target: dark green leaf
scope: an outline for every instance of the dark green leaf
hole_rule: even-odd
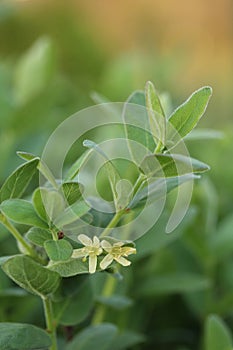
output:
[[[36,245],[43,247],[45,242],[52,239],[52,235],[50,231],[46,229],[44,229],[37,227],[33,227],[27,232],[26,237],[29,241]]]
[[[95,326],[91,326],[86,328],[77,335],[70,343],[66,348],[66,350],[92,350],[94,349],[109,350],[112,343],[117,333],[117,329],[115,325],[105,323],[107,324],[103,324]]]
[[[126,350],[130,349],[139,344],[145,342],[145,336],[142,335],[142,334],[131,331],[124,331],[123,333],[119,333],[115,338],[109,349],[114,350]]]
[[[47,349],[52,345],[51,340],[48,334],[43,330],[39,328],[29,324],[9,323],[0,323],[0,350],[36,350],[41,349],[39,350]]]
[[[99,296],[95,299],[102,304],[112,307],[114,309],[118,310],[122,310],[131,306],[133,303],[132,299],[122,295],[111,295],[110,297],[100,296]]]
[[[72,246],[69,242],[64,239],[56,241],[52,240],[47,241],[44,243],[44,247],[50,259],[54,261],[63,261],[68,260],[71,256],[73,251],[73,247]]]
[[[163,275],[163,276],[152,277],[145,282],[139,289],[140,294],[148,296],[152,296],[158,294],[184,293],[189,292],[197,291],[206,289],[210,287],[210,281],[205,277],[201,275],[181,272],[177,273]]]
[[[169,122],[168,125],[169,129],[167,137],[169,142],[172,141],[171,146],[173,146],[180,141],[180,139],[186,136],[197,124],[200,119],[204,113],[208,104],[209,99],[212,93],[212,88],[208,87],[203,87],[196,91],[180,106],[175,110],[169,118]],[[169,124],[172,124],[170,129]]]
[[[11,199],[4,201],[0,206],[0,210],[10,219],[15,222],[28,225],[44,228],[47,228],[47,224],[39,218],[32,205],[31,202],[25,200],[19,199]]]
[[[82,194],[82,192],[81,185],[77,182],[64,182],[62,185],[62,190],[67,201],[69,205],[70,205],[74,204],[77,200],[81,198]]]
[[[63,325],[67,325],[69,326],[78,324],[82,322],[87,318],[91,311],[93,307],[93,293],[91,285],[89,280],[87,279],[81,286],[75,294],[63,301],[54,304],[54,308],[55,316],[59,318],[59,323]],[[74,312],[74,310],[78,310],[78,312]]]
[[[229,350],[233,347],[232,337],[229,329],[224,323],[221,319],[221,318],[216,315],[211,315],[207,318],[205,326],[205,350]]]
[[[7,275],[16,283],[21,287],[26,290],[32,293],[43,297],[47,296],[56,291],[59,285],[60,278],[59,274],[44,267],[43,267],[30,258],[26,256],[15,256],[5,262],[2,266],[2,268]]]
[[[26,189],[29,183],[36,171],[38,163],[39,163],[39,158],[35,158],[35,159],[25,163],[19,167],[7,178],[2,187],[0,191],[0,202],[1,202],[7,199],[14,198],[20,198]]]
[[[180,176],[191,173],[201,173],[206,171],[210,169],[208,165],[193,158],[188,157],[176,154],[156,154],[152,155],[146,156],[140,166],[140,170],[148,177],[169,177]]]

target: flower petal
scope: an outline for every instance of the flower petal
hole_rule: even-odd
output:
[[[113,260],[113,256],[111,254],[107,254],[104,258],[100,263],[100,268],[104,270],[111,264]]]
[[[100,246],[100,242],[98,237],[96,236],[94,236],[93,241],[93,246],[98,247]]]
[[[96,272],[97,260],[97,256],[93,254],[92,254],[90,255],[89,256],[89,273],[91,273],[91,274]]]
[[[120,264],[124,266],[128,266],[132,263],[130,261],[121,256],[120,257],[116,257],[115,260]]]
[[[112,249],[112,245],[108,242],[109,241],[103,240],[101,243],[102,248],[108,252],[108,251]]]
[[[81,234],[79,235],[78,236],[78,240],[85,246],[91,246],[93,245],[92,241],[87,235]]]
[[[81,249],[74,249],[71,257],[74,258],[80,258],[85,256],[86,254],[83,248],[79,248]]]
[[[112,245],[115,247],[120,247],[124,245],[124,242],[120,241],[117,242]]]
[[[127,256],[132,254],[136,254],[136,249],[132,247],[123,247],[122,250],[122,254],[123,256]]]

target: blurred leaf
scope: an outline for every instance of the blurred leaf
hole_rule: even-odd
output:
[[[193,158],[188,157],[176,154],[156,154],[152,155],[146,156],[140,166],[140,170],[148,177],[170,177],[179,176],[191,173],[191,172],[196,173],[201,173],[209,170],[209,166],[202,162]]]
[[[10,219],[15,222],[23,224],[28,225],[44,228],[48,227],[46,223],[40,219],[34,209],[33,205],[28,201],[20,199],[11,199],[4,201],[0,206],[0,210]]]
[[[7,275],[17,284],[22,288],[28,291],[41,297],[47,296],[56,291],[59,285],[60,279],[59,274],[53,271],[48,270],[47,268],[43,267],[30,258],[26,256],[15,256],[5,262],[2,266],[2,268]]]
[[[60,324],[69,326],[76,325],[82,322],[87,318],[91,311],[93,307],[93,294],[91,286],[88,279],[81,285],[81,286],[75,294],[70,297],[67,297],[65,301],[63,300],[59,303],[54,303],[55,318],[57,318]],[[74,310],[78,310],[78,312],[74,312]]]
[[[113,164],[99,146],[94,142],[90,140],[85,140],[83,143],[84,146],[90,148],[94,150],[99,154],[106,160],[107,160],[104,164],[104,168],[106,171],[111,188],[115,205],[117,210],[119,209],[117,200],[118,194],[116,190],[116,186],[120,179],[120,176],[117,170]]]
[[[108,306],[114,309],[118,310],[122,310],[131,306],[133,303],[132,299],[129,298],[123,295],[111,295],[110,297],[100,296],[99,296],[95,299],[100,303]]]
[[[207,318],[205,326],[205,350],[229,350],[231,349],[233,345],[232,338],[230,331],[226,325],[221,319],[221,318],[216,315],[211,315]]]
[[[46,350],[50,347],[52,343],[50,337],[47,332],[39,328],[29,324],[15,323],[0,323],[0,348],[3,350],[38,350],[38,349],[42,350]]]
[[[46,89],[52,77],[54,72],[55,60],[55,54],[53,44],[49,38],[44,37],[37,40],[31,48],[26,52],[17,65],[15,71],[15,93],[16,101],[21,104],[25,104],[45,89]]]
[[[46,229],[44,229],[37,227],[32,227],[26,234],[26,238],[31,242],[36,245],[43,247],[45,242],[51,239],[52,239],[52,235],[50,231]]]
[[[205,277],[201,275],[190,273],[178,272],[174,272],[174,273],[161,276],[158,276],[147,279],[144,284],[139,287],[139,291],[140,295],[152,296],[158,294],[184,293],[202,290],[210,287],[210,281]]]
[[[166,121],[165,116],[160,100],[153,84],[149,81],[148,81],[145,88],[146,103],[147,111],[149,118],[150,126],[153,137],[154,137],[157,144],[161,143],[165,146],[166,130]]]
[[[232,232],[233,222],[233,215],[229,215],[225,220],[223,220],[219,226],[217,232],[209,237],[209,245],[212,252],[216,259],[220,261],[233,253],[233,236]]]
[[[209,99],[212,93],[212,88],[208,87],[203,87],[194,92],[186,101],[173,112],[169,118],[169,123],[176,129],[173,130],[169,128],[168,141],[172,141],[174,143],[170,146],[173,146],[180,141],[180,139],[187,135],[197,124],[200,119],[204,113],[208,104]]]
[[[71,244],[67,241],[63,239],[57,241],[51,240],[47,241],[44,243],[44,247],[50,259],[54,261],[63,261],[67,260],[71,257],[73,250],[73,248]]]
[[[104,350],[109,350],[114,339],[117,333],[117,329],[115,325],[106,323],[100,325],[87,327],[76,336],[70,343],[66,348],[66,350],[93,350],[93,348]]]
[[[71,205],[75,203],[82,195],[81,190],[81,185],[77,182],[64,182],[62,185],[62,190],[67,201],[69,205]]]
[[[77,220],[81,217],[85,215],[90,209],[90,208],[86,203],[85,201],[80,201],[75,203],[69,207],[54,220],[54,225],[58,227],[58,228],[62,228],[64,226],[76,221]]]
[[[123,332],[118,334],[117,335],[109,348],[109,350],[124,350],[131,349],[135,346],[141,343],[145,342],[145,336],[142,335],[142,334],[131,331],[127,331],[127,330]]]
[[[214,140],[219,139],[223,139],[224,137],[224,133],[220,131],[211,129],[193,129],[189,134],[185,136],[185,140],[195,141],[202,140],[209,140],[213,139]]]
[[[7,199],[21,197],[24,192],[26,189],[29,183],[36,171],[38,163],[39,163],[39,158],[35,158],[35,159],[25,163],[19,167],[7,178],[2,187],[0,191],[0,200],[1,202]]]

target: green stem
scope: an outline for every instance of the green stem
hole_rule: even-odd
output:
[[[50,335],[51,336],[52,344],[50,348],[50,350],[57,350],[57,343],[56,328],[56,324],[54,320],[53,314],[52,305],[51,299],[47,298],[42,298],[43,302],[45,318],[47,331]]]
[[[116,213],[110,222],[101,234],[100,237],[101,238],[107,236],[112,229],[115,228],[123,214],[125,213],[123,209],[122,211],[116,212]]]
[[[19,232],[8,220],[1,212],[0,217],[0,221],[9,231],[15,238],[25,249],[28,253],[30,255],[34,257],[36,257],[36,254],[32,247],[26,242]]]
[[[101,296],[108,297],[109,297],[113,294],[116,284],[116,279],[110,275],[107,275],[103,290],[102,291]],[[97,307],[92,319],[92,324],[95,325],[102,323],[104,319],[106,311],[106,305],[102,304],[99,304],[98,307]]]

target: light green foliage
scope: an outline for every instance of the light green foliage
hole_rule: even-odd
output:
[[[1,271],[0,276],[0,298],[24,298],[29,300],[30,293],[40,297],[43,302],[48,333],[29,325],[8,324],[0,323],[0,348],[6,350],[57,349],[56,327],[61,334],[72,331],[72,341],[59,340],[59,347],[66,350],[126,350],[146,341],[142,333],[152,321],[151,311],[158,307],[157,302],[179,293],[196,316],[203,319],[212,304],[205,306],[204,302],[214,283],[211,269],[219,263],[219,258],[231,253],[229,227],[217,238],[211,235],[204,239],[197,236],[190,241],[185,233],[197,218],[197,208],[191,208],[184,223],[169,237],[163,235],[165,225],[169,217],[169,212],[163,215],[158,225],[151,228],[147,234],[138,240],[138,255],[131,257],[136,251],[135,243],[129,239],[132,233],[130,223],[148,205],[158,205],[158,200],[168,195],[168,211],[173,199],[171,191],[187,182],[199,179],[201,174],[210,169],[208,165],[196,159],[179,154],[179,148],[170,150],[192,131],[204,112],[212,91],[207,86],[198,90],[168,118],[165,114],[168,110],[162,94],[158,94],[153,84],[148,81],[144,91],[134,91],[123,106],[122,115],[124,124],[113,129],[113,137],[116,128],[127,140],[128,150],[133,160],[124,165],[122,159],[110,159],[107,150],[103,150],[100,141],[85,140],[82,145],[87,148],[78,159],[75,154],[73,164],[65,161],[66,173],[62,178],[56,178],[45,162],[31,153],[18,152],[18,156],[24,160],[24,164],[17,168],[7,179],[0,190],[0,221],[16,239],[22,254],[15,255],[11,252],[0,258]],[[41,39],[29,50],[16,67],[14,97],[20,108],[29,104],[41,94],[51,79],[54,56],[53,44],[47,39]],[[111,192],[108,202],[91,195],[84,198],[86,182],[80,183],[82,166],[100,159],[102,166],[96,179],[96,188],[101,193]],[[206,334],[206,350],[215,350],[211,342],[232,347],[231,340],[221,320],[214,318],[207,319]],[[124,240],[111,236],[113,228],[127,224]],[[108,113],[118,113],[101,96],[95,94],[94,98],[104,104],[100,107]],[[232,300],[228,294],[217,307],[221,310],[226,310]],[[225,285],[233,268],[225,271],[225,276],[221,276]],[[90,130],[84,137],[95,139],[96,131]],[[11,280],[27,292],[20,294],[18,287],[11,288]],[[8,309],[3,308],[0,318],[8,317]],[[34,174],[39,177],[40,187],[34,183]],[[120,265],[127,266],[132,263],[132,268],[118,270]],[[214,252],[219,256],[215,259],[209,258],[210,252]],[[195,258],[187,259],[189,251],[194,252]],[[198,254],[203,256],[199,266],[196,262]],[[101,210],[103,202],[108,211]],[[60,332],[59,325],[66,327]],[[20,312],[24,313],[25,303]],[[160,337],[160,329],[155,336]],[[184,241],[177,240],[181,235]],[[105,320],[116,324],[104,323]],[[180,254],[174,254],[177,248]],[[205,271],[211,271],[206,276]],[[140,147],[144,150],[141,155]],[[124,320],[120,313],[124,313]]]
[[[15,95],[16,101],[20,104],[24,104],[29,101],[43,90],[49,82],[54,72],[55,54],[53,45],[50,39],[45,37],[38,40],[21,59],[16,67],[15,72]]]
[[[207,318],[205,326],[205,350],[228,350],[232,349],[233,344],[232,337],[230,331],[227,326],[222,320],[221,318],[215,315],[211,315]]]

